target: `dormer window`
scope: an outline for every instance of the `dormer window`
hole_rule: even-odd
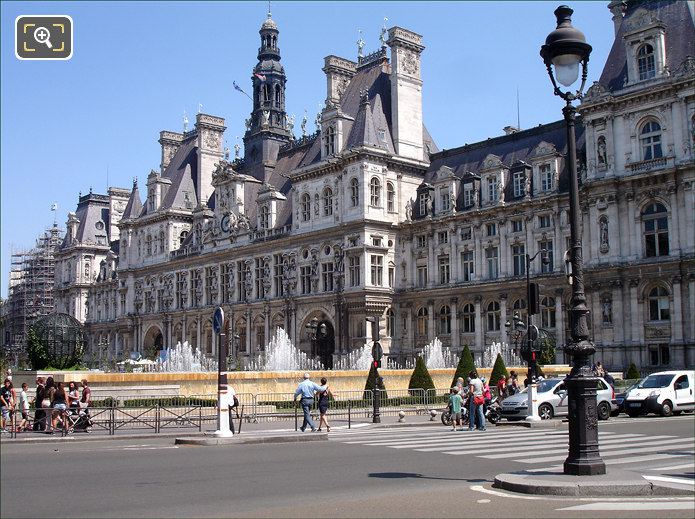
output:
[[[335,155],[335,130],[333,126],[326,127],[324,138],[324,151],[326,156]]]
[[[370,205],[374,207],[381,207],[381,185],[380,181],[377,177],[373,177],[370,182]]]
[[[474,205],[474,189],[473,184],[469,183],[464,186],[463,195],[463,201],[464,207],[470,207]]]
[[[649,44],[644,44],[638,51],[637,55],[639,78],[640,80],[644,80],[654,78],[656,74],[655,65],[654,48]]]
[[[525,175],[523,171],[518,171],[513,174],[513,185],[514,197],[517,198],[523,197],[525,194]]]
[[[350,180],[351,201],[352,207],[357,207],[359,204],[359,183],[356,177]]]
[[[323,202],[324,216],[331,216],[333,213],[333,192],[330,187],[326,187],[323,192]]]
[[[386,190],[387,196],[387,212],[395,212],[395,191],[394,186],[391,182],[387,182]]]
[[[552,172],[550,164],[541,164],[539,170],[540,174],[541,188],[542,191],[548,191],[552,189],[553,185],[553,181]]]
[[[259,224],[261,229],[268,229],[270,226],[270,212],[268,206],[265,205],[260,208],[260,215],[259,220],[260,218]]]
[[[442,187],[440,190],[440,208],[441,206],[440,212],[446,212],[450,210],[450,204],[449,187]]]
[[[302,221],[309,221],[311,216],[311,196],[306,192],[301,199],[301,209]]]
[[[642,128],[640,135],[640,140],[642,152],[642,160],[649,160],[662,157],[661,136],[661,128],[658,122],[654,121],[648,121]]]
[[[487,180],[488,202],[492,204],[497,202],[499,198],[498,189],[498,184],[496,176],[490,176]]]
[[[427,213],[427,207],[429,198],[429,194],[426,192],[424,192],[419,194],[419,214],[424,217]]]

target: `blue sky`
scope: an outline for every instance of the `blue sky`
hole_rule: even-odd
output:
[[[182,1],[138,2],[2,2],[0,24],[0,82],[1,106],[0,295],[6,297],[11,250],[32,247],[36,236],[53,222],[51,203],[58,202],[57,221],[64,228],[68,212],[75,210],[79,191],[105,193],[108,175],[109,185],[130,188],[135,176],[144,182],[150,169],[157,169],[161,158],[157,137],[161,129],[181,130],[184,109],[193,123],[199,102],[206,113],[222,116],[227,122],[226,139],[230,148],[244,133],[244,120],[250,112],[250,100],[232,88],[233,80],[248,91],[259,44],[258,29],[266,16],[267,2],[204,2]],[[326,93],[323,57],[333,54],[356,60],[358,29],[362,29],[366,52],[377,50],[384,16],[388,26],[398,25],[422,34],[426,48],[422,57],[424,121],[439,147],[450,148],[500,135],[504,126],[517,124],[517,88],[522,129],[561,119],[562,101],[554,96],[539,54],[540,45],[555,26],[554,10],[562,1],[551,2],[272,2],[272,12],[280,30],[279,44],[287,77],[287,109],[299,119],[307,109],[312,132],[313,120]],[[74,54],[70,61],[18,61],[14,55],[14,23],[18,14],[69,14],[74,20]],[[613,41],[613,27],[607,1],[570,2],[575,11],[573,23],[585,33],[594,50],[590,62],[589,84],[598,78]]]

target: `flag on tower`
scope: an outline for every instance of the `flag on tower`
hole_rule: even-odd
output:
[[[235,81],[233,81],[233,85],[234,89],[245,95],[251,99],[251,97],[240,87],[238,85]]]
[[[261,74],[255,73],[253,75],[263,82],[266,81],[266,76]]]
[[[51,206],[51,211],[56,211],[58,207],[57,203],[53,203]]]

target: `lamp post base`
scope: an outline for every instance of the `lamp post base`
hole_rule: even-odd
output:
[[[599,454],[597,405],[596,398],[597,378],[592,376],[578,376],[574,374],[565,381],[568,392],[569,422],[569,454],[564,463],[564,474],[571,475],[600,475],[606,473],[606,466]]]
[[[527,390],[528,396],[528,416],[524,419],[528,422],[540,422],[541,420],[538,412],[537,383],[530,383]]]

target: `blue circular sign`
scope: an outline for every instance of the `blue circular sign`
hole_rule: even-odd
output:
[[[217,307],[214,313],[213,320],[213,328],[214,332],[218,334],[221,332],[224,320],[224,313],[221,307]]]

